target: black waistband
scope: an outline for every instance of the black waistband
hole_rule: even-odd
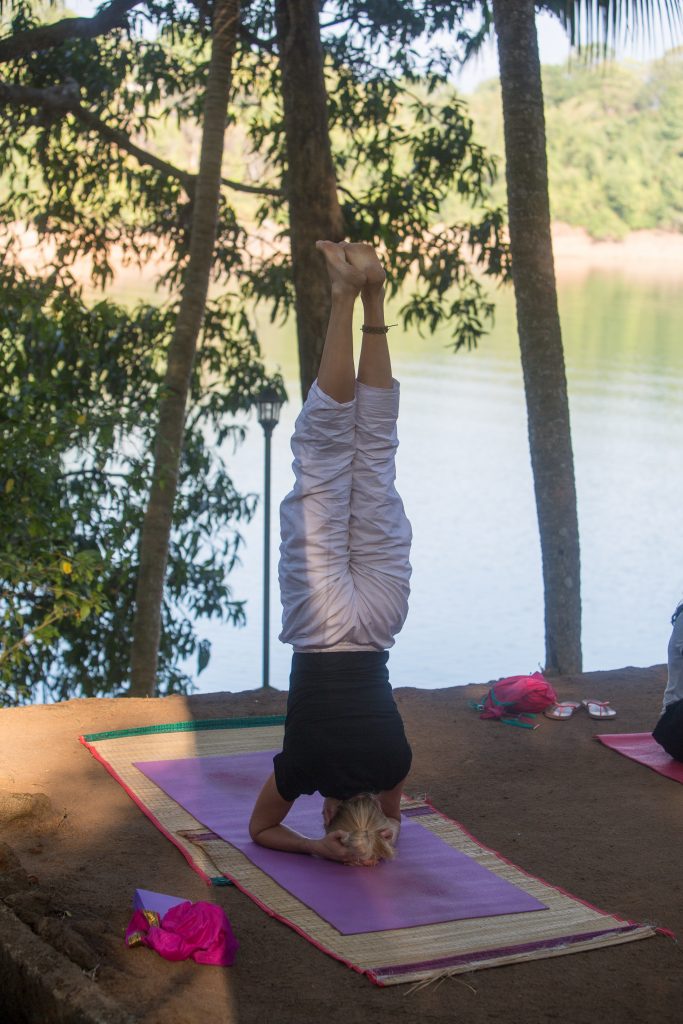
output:
[[[314,686],[319,688],[350,689],[360,686],[366,687],[375,684],[387,684],[389,676],[387,666],[389,651],[336,651],[311,653],[303,652],[293,653],[290,680],[290,689],[298,689]]]

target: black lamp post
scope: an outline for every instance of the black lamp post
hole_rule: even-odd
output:
[[[267,386],[260,393],[255,400],[258,420],[263,429],[265,438],[265,474],[264,497],[264,534],[263,619],[263,658],[262,687],[269,687],[269,608],[270,586],[270,496],[271,474],[271,435],[279,420],[280,411],[283,403],[280,393],[273,386]]]

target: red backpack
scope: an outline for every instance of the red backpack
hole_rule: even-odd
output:
[[[500,720],[505,724],[514,725],[526,728],[536,728],[533,719],[534,715],[557,702],[557,695],[543,675],[539,672],[529,676],[515,676],[501,679],[491,686],[483,702],[474,706],[481,711],[480,718],[485,719],[492,718]]]

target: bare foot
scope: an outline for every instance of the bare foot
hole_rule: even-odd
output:
[[[345,243],[337,243],[322,240],[316,242],[316,247],[324,256],[331,283],[333,295],[346,295],[357,296],[366,283],[366,276],[362,269],[351,264],[346,258],[345,252],[348,247]]]
[[[375,250],[371,245],[364,243],[342,243],[347,261],[365,275],[366,283],[362,289],[363,295],[370,294],[375,294],[383,288],[386,277],[384,269]]]

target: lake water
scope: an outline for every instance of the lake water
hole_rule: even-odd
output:
[[[526,430],[526,415],[511,290],[497,294],[496,327],[474,352],[451,353],[445,335],[424,339],[396,328],[390,333],[395,374],[402,383],[398,485],[414,529],[412,594],[409,618],[389,658],[394,686],[444,687],[537,670],[544,657],[541,563]],[[665,662],[671,611],[683,593],[682,513],[683,509],[683,404],[680,397],[683,378],[683,292],[677,282],[642,283],[599,272],[559,287],[570,397],[582,550],[583,644],[585,671]],[[247,599],[248,624],[243,630],[213,622],[199,624],[200,635],[212,641],[212,661],[196,682],[200,691],[253,689],[261,684],[263,512],[243,530],[242,564],[230,577],[234,597]],[[269,367],[281,367],[291,399],[273,436],[272,518],[271,685],[286,690],[291,649],[278,643],[280,608],[277,586],[278,504],[291,485],[289,437],[300,406],[293,327],[275,328],[263,321],[260,336]],[[228,461],[238,489],[262,493],[264,440],[260,426],[253,420],[247,441]]]

